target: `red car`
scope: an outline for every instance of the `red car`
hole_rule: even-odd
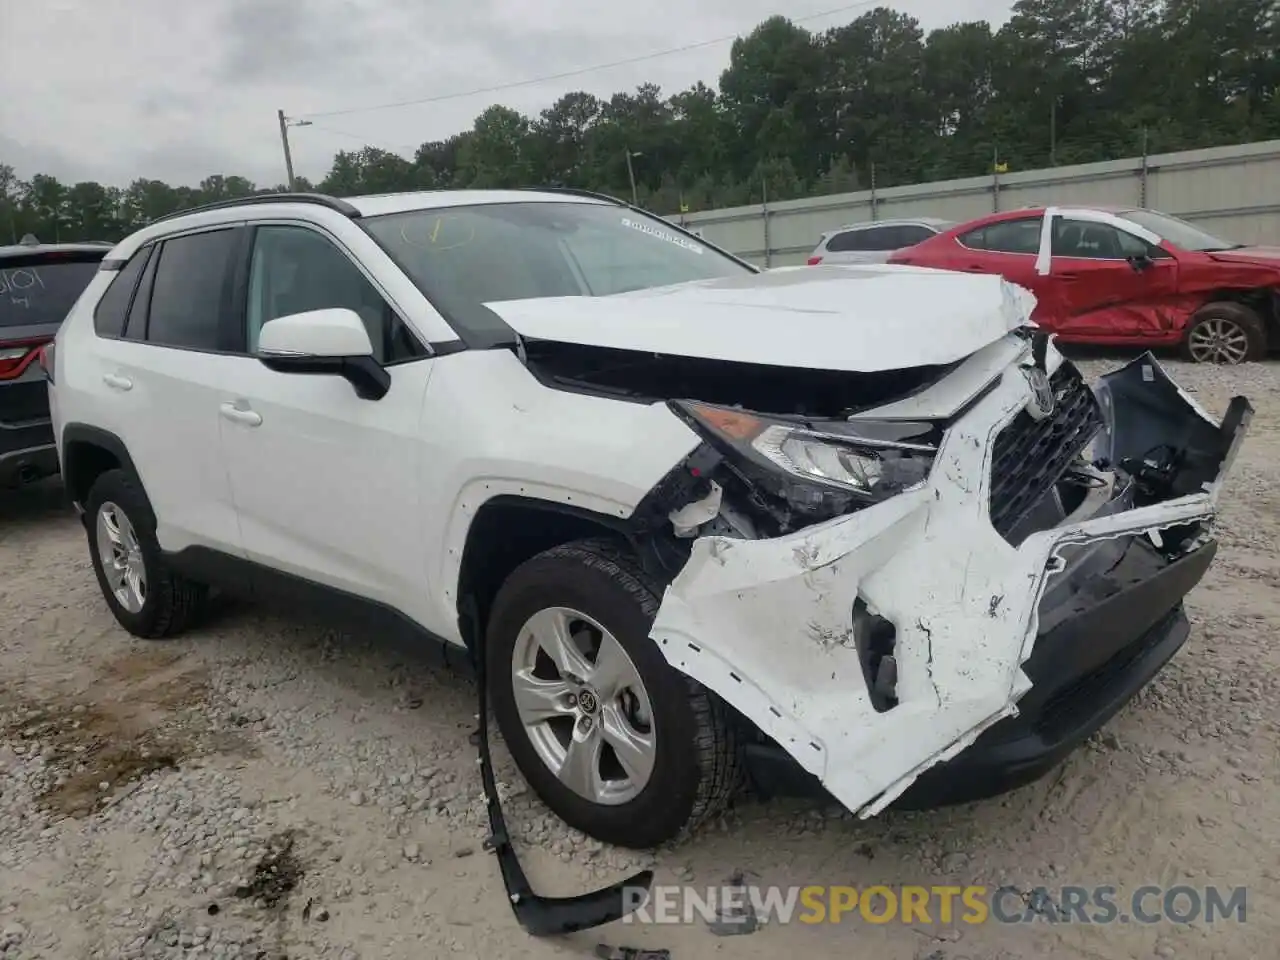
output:
[[[1232,364],[1264,358],[1271,346],[1280,346],[1280,249],[1229,243],[1177,218],[1148,209],[1049,207],[996,214],[961,224],[891,256],[888,262],[999,275],[1031,291],[1038,299],[1033,318],[1062,342],[1122,346],[1179,346],[1187,360]]]

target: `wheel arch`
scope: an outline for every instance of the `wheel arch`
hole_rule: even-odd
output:
[[[497,494],[481,504],[469,522],[457,572],[455,595],[463,639],[469,649],[487,628],[488,612],[501,585],[520,564],[545,551],[576,540],[604,537],[627,546],[636,546],[636,533],[629,518],[605,514],[583,507],[515,494]]]
[[[1263,287],[1251,288],[1230,287],[1210,291],[1190,319],[1202,310],[1215,304],[1230,303],[1246,307],[1256,312],[1263,322],[1269,346],[1273,347],[1280,343],[1280,287],[1274,288]]]
[[[62,432],[61,455],[61,470],[68,497],[76,506],[82,506],[93,484],[100,475],[111,469],[124,469],[137,478],[141,487],[141,478],[123,440],[109,431],[90,425],[72,422],[65,425]],[[143,487],[143,495],[149,515],[147,519],[154,525],[155,520],[154,511]]]

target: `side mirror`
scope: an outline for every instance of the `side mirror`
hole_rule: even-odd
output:
[[[259,334],[258,359],[269,368],[282,373],[334,375],[345,377],[361,399],[378,400],[387,394],[391,383],[391,376],[374,358],[371,340],[363,322],[357,313],[347,308],[328,308],[278,317],[264,324]]]
[[[1135,272],[1142,272],[1153,266],[1154,262],[1150,256],[1144,253],[1144,254],[1135,255],[1128,258],[1129,263]]]

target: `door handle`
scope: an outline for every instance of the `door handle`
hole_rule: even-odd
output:
[[[111,388],[122,391],[127,391],[133,388],[133,382],[129,378],[110,373],[105,373],[102,377],[104,383]]]
[[[240,407],[230,402],[225,402],[220,405],[220,414],[227,420],[244,425],[255,427],[262,423],[262,416],[252,410]]]

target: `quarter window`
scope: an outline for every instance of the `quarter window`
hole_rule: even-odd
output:
[[[95,333],[103,336],[118,337],[123,333],[127,314],[140,278],[152,251],[149,245],[139,250],[114,277],[103,294],[94,312]]]

